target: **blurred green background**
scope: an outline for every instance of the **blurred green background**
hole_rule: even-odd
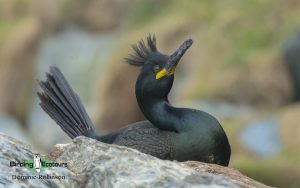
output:
[[[193,38],[194,44],[183,58],[177,70],[175,83],[170,95],[171,102],[176,106],[189,107],[206,111],[217,117],[228,134],[232,149],[232,157],[230,165],[247,175],[268,185],[282,187],[300,187],[300,107],[298,94],[300,86],[300,34],[296,32],[300,24],[300,0],[254,0],[250,1],[230,0],[225,1],[209,0],[193,0],[189,1],[171,0],[131,0],[0,0],[0,131],[31,144],[35,150],[47,152],[57,143],[71,141],[39,107],[36,93],[38,89],[36,80],[45,79],[44,75],[50,64],[56,64],[62,70],[73,87],[77,91],[99,131],[103,133],[111,131],[124,125],[144,119],[136,103],[134,92],[135,82],[139,69],[123,63],[123,59],[132,51],[130,45],[150,34],[156,34],[159,51],[170,55],[186,38]]]

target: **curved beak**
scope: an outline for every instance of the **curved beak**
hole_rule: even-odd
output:
[[[179,62],[181,58],[187,50],[193,43],[193,41],[192,39],[188,39],[170,56],[168,61],[163,69],[156,74],[156,79],[159,79],[167,75],[173,75]]]

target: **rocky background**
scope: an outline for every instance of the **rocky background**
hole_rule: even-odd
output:
[[[282,187],[300,187],[300,106],[298,102],[300,98],[300,2],[296,0],[284,0],[246,1],[230,0],[222,2],[214,0],[193,1],[168,0],[164,1],[154,0],[143,1],[135,0],[0,0],[0,132],[31,144],[36,152],[47,153],[56,143],[66,143],[71,141],[39,107],[36,95],[38,79],[43,79],[49,65],[54,64],[60,67],[83,101],[98,130],[104,133],[144,118],[137,106],[134,94],[134,86],[139,69],[123,63],[123,59],[131,50],[130,45],[152,33],[156,33],[159,50],[169,54],[185,39],[190,37],[194,39],[194,44],[184,57],[177,71],[175,83],[170,98],[174,105],[199,109],[209,112],[218,118],[228,135],[233,151],[230,165],[247,175],[268,185]]]

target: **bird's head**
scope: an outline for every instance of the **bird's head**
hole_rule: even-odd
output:
[[[141,71],[136,83],[136,89],[137,95],[145,95],[161,97],[166,97],[171,89],[173,83],[174,75],[177,66],[182,56],[193,43],[192,39],[186,40],[174,53],[170,55],[166,55],[158,51],[156,45],[156,40],[155,36],[148,35],[146,43],[142,40],[133,46],[134,54],[131,54],[127,59],[126,57],[126,62],[132,65],[137,66],[142,66]]]

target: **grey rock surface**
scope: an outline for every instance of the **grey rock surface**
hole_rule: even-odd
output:
[[[74,173],[69,170],[65,168],[54,168],[48,169],[44,172],[40,174],[33,174],[29,169],[22,167],[10,167],[10,161],[24,162],[25,161],[33,158],[33,153],[30,146],[23,143],[11,137],[1,134],[0,135],[0,187],[10,188],[8,187],[29,187],[36,188],[59,187],[78,187],[79,183]],[[52,176],[54,175],[65,176],[65,179],[38,179],[39,175],[48,175]],[[27,179],[23,177],[33,177],[36,175],[36,179]],[[20,178],[13,178],[13,176],[17,176]],[[22,175],[23,179],[20,179]]]
[[[74,187],[118,187],[122,188],[131,187],[198,187],[202,188],[243,187],[268,187],[243,175],[234,169],[192,161],[183,163],[161,160],[151,156],[144,154],[132,149],[114,145],[105,144],[89,138],[83,137],[76,137],[71,144],[56,145],[52,151],[44,157],[48,160],[60,163],[67,163],[67,168],[63,167],[57,167],[51,168],[39,173],[45,175],[54,175],[65,176],[65,179],[36,179],[24,180],[12,179],[12,175],[31,175],[34,173],[23,167],[10,167],[8,162],[12,160],[19,161],[25,161],[34,157],[30,147],[13,138],[0,134],[0,160],[1,164],[0,181],[0,187]]]

